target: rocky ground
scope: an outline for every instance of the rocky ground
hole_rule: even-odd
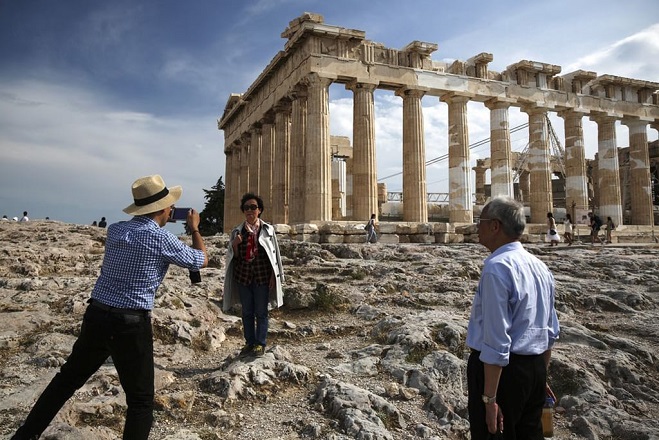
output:
[[[227,236],[206,238],[212,264],[202,271],[202,284],[191,285],[186,271],[173,267],[158,292],[153,322],[156,337],[157,407],[151,439],[414,439],[469,439],[466,406],[465,339],[471,301],[487,250],[478,244],[434,245],[410,244],[313,244],[280,240],[286,275],[284,308],[272,312],[268,351],[263,358],[241,360],[236,356],[243,342],[239,316],[220,312]],[[550,369],[550,381],[560,401],[555,418],[555,439],[659,439],[659,377],[656,349],[659,345],[659,248],[655,245],[549,247],[545,245],[526,246],[552,268],[557,281],[557,304],[562,331]],[[54,222],[0,222],[0,436],[8,439],[69,353],[102,260],[105,229]],[[50,439],[120,439],[125,409],[124,396],[110,359],[66,405],[42,437]]]

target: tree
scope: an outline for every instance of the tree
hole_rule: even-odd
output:
[[[223,232],[224,212],[225,185],[221,175],[215,186],[213,186],[210,190],[204,189],[206,202],[205,208],[203,210],[200,214],[200,220],[199,229],[201,234],[205,236],[212,235]]]

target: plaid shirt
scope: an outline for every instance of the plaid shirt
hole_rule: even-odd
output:
[[[268,285],[273,272],[271,264],[266,251],[260,243],[258,246],[258,254],[252,262],[246,261],[247,244],[247,240],[244,239],[238,246],[238,253],[235,258],[234,271],[235,280],[239,283],[244,285],[248,285],[254,282],[258,285]],[[244,226],[241,232],[245,238],[246,231]],[[260,235],[262,228],[259,228]]]
[[[135,216],[132,220],[112,224],[108,229],[104,257],[100,275],[92,292],[91,298],[112,307],[142,310],[153,310],[155,293],[167,272],[169,265],[172,264],[193,270],[200,270],[204,261],[204,253],[186,245],[170,232],[160,227],[154,220],[144,216]]]

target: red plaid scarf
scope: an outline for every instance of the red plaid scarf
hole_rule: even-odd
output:
[[[245,228],[248,234],[247,241],[247,247],[245,257],[245,261],[251,262],[255,259],[258,253],[258,235],[260,228],[260,221],[257,217],[257,219],[253,226],[246,222],[245,223]]]

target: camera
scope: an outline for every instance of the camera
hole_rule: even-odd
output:
[[[188,212],[193,208],[176,208],[175,206],[175,208],[171,210],[170,217],[168,221],[171,222],[175,222],[178,220],[183,220],[183,221],[187,220],[187,218]]]

